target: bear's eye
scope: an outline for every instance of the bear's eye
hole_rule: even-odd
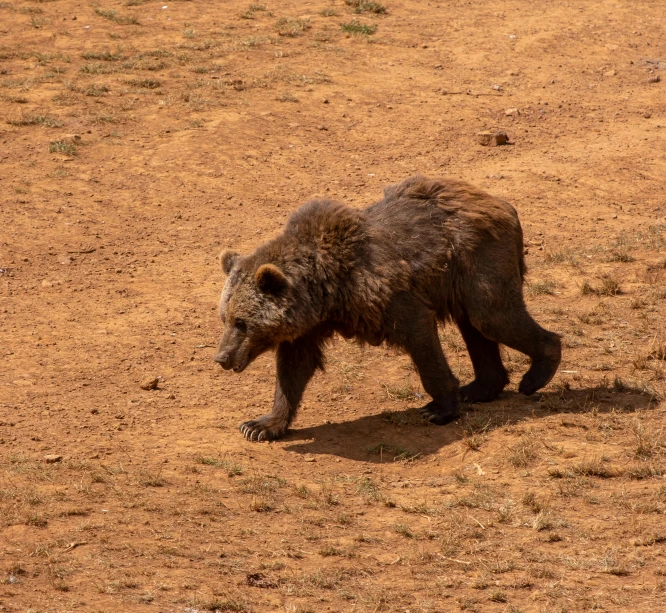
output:
[[[247,324],[242,320],[236,320],[235,323],[235,328],[240,332],[243,334],[247,334]]]

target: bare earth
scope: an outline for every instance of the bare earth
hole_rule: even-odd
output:
[[[358,12],[341,0],[241,2],[142,0],[89,2],[7,0],[0,7],[0,611],[310,612],[660,612],[666,604],[666,404],[666,259],[666,12],[660,0],[387,1],[385,14],[372,2],[361,2]],[[295,426],[283,441],[255,445],[244,440],[237,425],[270,409],[274,379],[273,356],[264,356],[240,376],[223,371],[211,361],[221,330],[215,307],[223,279],[215,257],[226,246],[246,252],[278,232],[290,212],[311,196],[325,196],[363,207],[380,198],[382,187],[416,173],[462,178],[510,201],[519,210],[526,236],[529,308],[541,324],[564,335],[562,370],[542,393],[526,399],[514,391],[527,362],[521,354],[505,352],[513,383],[496,403],[466,408],[460,422],[440,428],[422,423],[416,409],[427,401],[407,357],[338,340],[330,347],[327,373],[314,378]],[[472,379],[469,359],[456,329],[447,326],[441,340],[461,382]],[[477,143],[477,131],[506,129],[510,145],[486,148]],[[143,391],[141,384],[159,377],[157,389]]]

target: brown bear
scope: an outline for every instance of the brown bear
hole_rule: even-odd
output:
[[[385,189],[384,198],[363,211],[327,200],[311,200],[292,214],[282,234],[245,257],[226,250],[221,256],[221,264],[227,278],[220,300],[220,315],[225,328],[215,359],[223,368],[241,372],[258,356],[269,349],[277,349],[277,380],[272,413],[240,425],[243,435],[254,442],[282,437],[293,420],[307,384],[317,369],[324,368],[323,346],[336,333],[372,345],[386,344],[402,348],[410,355],[431,400],[421,411],[433,424],[447,424],[459,416],[459,397],[469,403],[493,401],[509,381],[501,360],[499,343],[515,349],[531,357],[531,366],[522,379],[518,391],[530,396],[550,381],[558,367],[561,355],[560,336],[539,326],[527,312],[522,291],[525,272],[522,229],[514,207],[461,181],[449,179],[437,180],[416,176]],[[437,325],[452,319],[459,327],[473,363],[475,379],[461,389],[442,352]]]

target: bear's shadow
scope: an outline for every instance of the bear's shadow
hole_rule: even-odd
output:
[[[435,454],[441,449],[462,439],[470,426],[483,424],[483,431],[488,433],[497,428],[518,423],[538,423],[541,418],[555,414],[607,413],[611,411],[633,412],[654,407],[657,403],[654,396],[637,389],[610,390],[596,387],[558,392],[546,392],[527,398],[515,392],[505,392],[496,402],[480,405],[463,405],[460,419],[445,426],[435,426],[422,419],[417,408],[374,414],[339,423],[328,423],[306,428],[290,430],[282,440],[284,450],[301,454],[330,455],[362,462],[379,463],[396,460],[407,461]]]

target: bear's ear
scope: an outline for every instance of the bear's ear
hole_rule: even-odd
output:
[[[223,272],[228,276],[234,265],[240,256],[236,251],[225,250],[220,254],[219,259]]]
[[[259,289],[264,292],[276,295],[280,294],[288,285],[288,280],[281,270],[272,264],[264,264],[259,267],[255,274],[255,281]]]

